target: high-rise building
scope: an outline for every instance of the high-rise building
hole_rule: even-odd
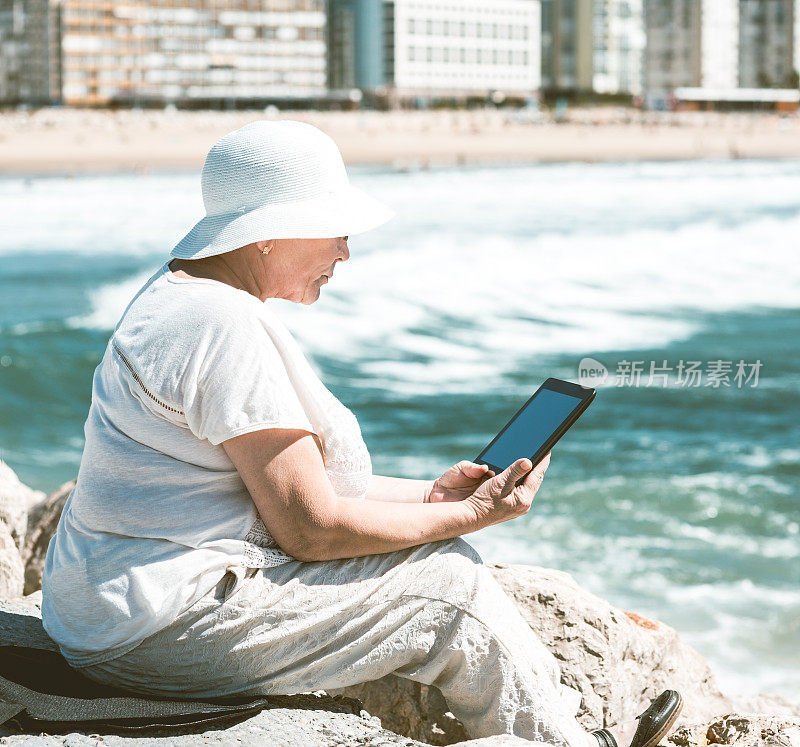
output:
[[[594,0],[593,17],[593,64],[592,87],[595,92],[605,94],[624,94],[639,95],[642,91],[642,73],[645,43],[643,8],[644,0]]]
[[[384,95],[393,103],[418,98],[485,96],[497,91],[512,95],[529,96],[540,88],[540,0],[494,0],[491,4],[475,0],[333,0],[330,6],[330,86],[335,89],[358,88],[369,98]]]
[[[646,52],[644,81],[648,100],[652,103],[668,98],[677,88],[688,87],[708,89],[710,101],[714,95],[725,96],[722,92],[735,89],[796,88],[796,79],[793,72],[797,65],[796,37],[800,35],[797,23],[797,0],[661,0],[645,3]]]
[[[140,105],[222,106],[271,101],[318,100],[327,97],[326,0],[231,0],[216,5],[182,0],[24,0],[25,11],[23,23],[26,57],[21,76],[22,99],[38,103],[62,103],[75,106]]]
[[[10,102],[17,103],[21,101],[20,81],[23,55],[22,48],[24,43],[23,0],[0,0],[0,102]]]
[[[755,88],[782,87],[796,87],[793,77],[795,66],[795,0],[739,0],[739,29],[738,48],[739,86]]]
[[[644,70],[644,89],[649,98],[667,98],[675,87],[700,85],[702,65],[701,60],[701,32],[702,0],[661,0],[645,3],[644,14],[646,37],[646,46]]]
[[[47,104],[57,102],[59,98],[60,64],[59,52],[59,7],[45,0],[0,0],[0,103],[18,104],[23,103]]]
[[[590,92],[605,94],[639,94],[642,89],[642,70],[645,39],[643,12],[643,0],[542,0],[542,68],[543,88],[548,91],[569,93]]]
[[[563,92],[591,91],[593,87],[593,67],[594,33],[593,19],[594,0],[545,0],[542,4],[542,85],[545,90]]]

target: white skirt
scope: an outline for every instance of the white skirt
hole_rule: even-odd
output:
[[[530,628],[471,545],[459,537],[383,554],[320,562],[293,561],[270,568],[251,569],[242,575],[228,574],[218,586],[170,624],[121,657],[77,670],[90,678],[152,695],[211,697],[240,693],[289,694],[333,689],[374,680],[390,674],[437,687],[472,739],[507,733],[548,744],[569,747],[597,747],[596,737],[585,731],[575,717],[581,702],[581,692],[562,683],[559,662]]]

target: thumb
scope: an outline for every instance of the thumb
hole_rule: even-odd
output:
[[[532,468],[532,463],[530,459],[524,458],[516,461],[509,466],[501,476],[503,484],[501,492],[503,496],[515,488],[515,482],[524,474]]]
[[[519,460],[513,464],[511,466],[518,475],[520,475],[532,469],[532,463],[530,459],[524,458]]]

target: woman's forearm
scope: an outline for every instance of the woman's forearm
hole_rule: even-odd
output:
[[[433,481],[392,477],[373,474],[365,497],[368,500],[394,502],[423,503],[431,489]]]
[[[299,544],[300,550],[292,553],[298,560],[310,561],[329,560],[395,551],[424,543],[453,538],[482,528],[483,524],[478,512],[466,501],[434,503],[415,503],[371,501],[337,496],[324,516],[317,517]]]

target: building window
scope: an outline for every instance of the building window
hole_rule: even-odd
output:
[[[408,21],[408,32],[411,33],[415,33],[415,19],[411,17]]]
[[[415,59],[415,47],[413,46],[409,46],[407,52],[407,56],[409,61],[414,61]]]

